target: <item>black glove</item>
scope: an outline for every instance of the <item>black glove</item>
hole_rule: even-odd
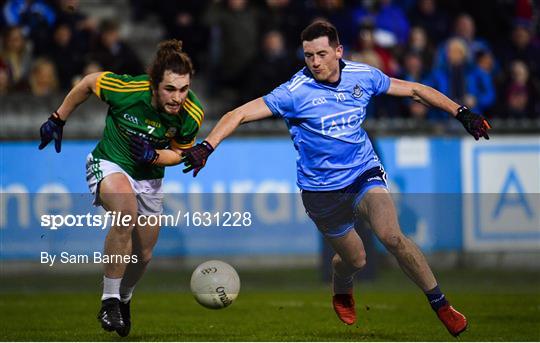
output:
[[[61,150],[61,144],[63,132],[63,128],[65,124],[65,121],[61,119],[56,111],[55,111],[41,127],[40,132],[41,142],[38,148],[41,150],[47,146],[50,141],[54,139],[55,143],[55,149],[58,154]]]
[[[196,177],[200,170],[204,167],[209,156],[215,149],[206,141],[204,141],[196,145],[183,151],[182,155],[183,157],[182,161],[186,167],[183,171],[183,173],[187,173],[194,169],[193,177]]]
[[[482,116],[478,114],[471,112],[470,109],[465,106],[461,106],[458,110],[456,117],[463,125],[467,132],[473,136],[477,141],[481,137],[490,140],[487,132],[491,127],[487,120]]]
[[[130,148],[133,158],[137,163],[142,164],[153,164],[158,160],[159,155],[149,141],[137,135],[130,135]]]

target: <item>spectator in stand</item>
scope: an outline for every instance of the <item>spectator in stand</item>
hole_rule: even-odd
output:
[[[435,65],[436,68],[441,67],[448,63],[446,51],[447,51],[447,46],[453,38],[461,38],[466,45],[467,51],[466,59],[468,63],[474,63],[474,58],[479,51],[491,51],[488,43],[484,40],[476,37],[476,32],[474,19],[468,14],[461,14],[456,18],[455,22],[454,35],[439,47],[436,54]]]
[[[362,25],[358,31],[356,44],[351,52],[349,57],[352,61],[365,63],[381,70],[390,77],[396,76],[399,72],[399,65],[398,63],[389,50],[381,47],[376,43],[374,35],[374,27],[368,23]]]
[[[353,49],[348,58],[353,61],[367,64],[382,70],[387,76],[396,77],[400,71],[399,64],[392,54],[388,49],[381,47],[377,41],[373,25],[366,18],[366,23],[361,24],[357,34],[357,40]],[[367,115],[373,117],[392,117],[401,116],[400,108],[402,99],[384,95],[373,99],[366,109]]]
[[[479,51],[476,55],[476,63],[480,69],[481,69],[488,74],[493,78],[495,78],[498,71],[496,67],[495,60],[492,53],[488,51]]]
[[[344,0],[315,0],[315,9],[314,7],[309,15],[312,22],[318,19],[324,19],[334,24],[340,34],[340,42],[345,48],[345,50],[349,49],[355,37],[356,25],[353,18],[353,13],[345,5]],[[296,35],[298,35],[297,31]]]
[[[286,47],[289,52],[295,51],[299,47],[298,34],[308,23],[304,13],[305,9],[303,6],[302,2],[287,0],[266,0],[266,7],[264,11],[264,15],[261,19],[261,32],[269,32],[275,30],[281,32],[287,45]]]
[[[21,26],[25,35],[31,35],[32,30],[38,30],[43,28],[43,26],[48,27],[52,26],[57,18],[54,10],[45,0],[7,0],[4,5],[2,11],[6,24],[12,26]]]
[[[378,0],[370,7],[366,6],[353,10],[354,22],[357,23],[362,23],[370,21],[375,24],[375,35],[380,37],[386,42],[385,47],[391,47],[397,44],[403,46],[406,44],[409,36],[409,29],[410,25],[406,16],[402,9],[398,6],[392,4],[392,0]]]
[[[438,10],[436,0],[419,0],[416,7],[409,15],[410,21],[412,25],[422,27],[428,34],[430,40],[436,44],[440,43],[447,37],[449,24],[448,18],[445,12]]]
[[[100,35],[95,49],[91,52],[90,57],[91,59],[96,61],[106,70],[113,70],[117,73],[122,74],[139,75],[144,73],[144,67],[140,59],[132,48],[120,38],[120,28],[118,23],[114,20],[106,19],[100,24]]]
[[[39,54],[45,48],[53,26],[56,20],[56,14],[53,7],[50,6],[46,0],[7,0],[2,11],[5,21],[8,26],[20,26],[25,37],[33,43],[33,52]]]
[[[46,55],[55,65],[61,90],[68,90],[72,88],[72,81],[75,76],[81,72],[83,61],[83,57],[75,47],[72,34],[71,27],[67,24],[61,23],[56,25],[53,34],[52,41],[46,54]]]
[[[73,48],[77,50],[78,53],[85,54],[89,52],[91,47],[90,45],[92,40],[97,34],[98,21],[93,18],[87,16],[79,11],[79,0],[55,0],[58,2],[56,3],[58,22],[68,25],[72,33],[72,40]]]
[[[388,31],[393,33],[397,39],[397,43],[400,45],[405,45],[409,36],[409,29],[410,27],[408,19],[402,9],[398,6],[392,4],[392,0],[379,0],[379,10],[376,19],[376,27],[379,29]]]
[[[449,62],[444,66],[434,70],[427,84],[437,89],[455,101],[463,104],[474,111],[479,111],[483,113],[485,109],[492,105],[495,99],[495,94],[493,82],[489,74],[480,69],[476,64],[469,63],[467,59],[468,54],[466,42],[459,38],[451,38],[446,45],[446,60]],[[441,113],[431,110],[430,117],[434,119],[446,118]]]
[[[40,97],[50,96],[59,90],[58,85],[58,81],[54,64],[51,61],[44,58],[38,58],[33,62],[27,86],[33,96]]]
[[[0,59],[0,96],[4,96],[8,94],[9,90],[9,77],[7,65],[3,64],[3,63]]]
[[[25,38],[21,27],[17,26],[13,26],[7,28],[4,32],[2,42],[2,49],[0,52],[0,60],[7,66],[9,78],[9,88],[16,90],[24,83],[29,73],[31,62],[31,54],[29,44]]]
[[[429,68],[432,66],[433,60],[434,51],[433,47],[430,43],[427,35],[425,30],[421,27],[417,26],[412,28],[410,32],[409,43],[408,41],[407,50],[409,52],[413,52],[419,56],[422,60],[422,63],[425,68]]]
[[[214,3],[205,14],[205,23],[211,27],[210,47],[215,50],[211,51],[212,68],[210,86],[216,87],[210,91],[213,93],[229,89],[238,91],[242,88],[245,81],[247,69],[257,54],[258,48],[259,25],[258,14],[255,8],[251,7],[248,0],[228,0],[224,3]]]
[[[90,61],[86,63],[86,64],[83,68],[81,73],[73,77],[71,83],[72,81],[72,87],[73,87],[85,76],[89,74],[95,73],[103,71],[103,69],[97,62],[93,61]]]
[[[465,42],[469,50],[469,54],[468,56],[469,60],[472,60],[476,53],[480,51],[489,51],[489,47],[486,41],[482,39],[476,38],[476,29],[474,19],[468,14],[462,14],[457,17],[455,24],[455,36],[462,38]]]
[[[208,48],[209,30],[202,22],[202,17],[207,5],[205,1],[165,1],[161,0],[154,3],[155,10],[160,19],[160,23],[164,25],[165,31],[165,35],[164,39],[180,38],[183,42],[183,50],[191,56],[196,70],[200,69],[200,67],[204,62]]]
[[[407,81],[425,83],[426,73],[424,69],[423,60],[420,54],[415,51],[410,51],[405,54],[403,64],[404,68],[399,78]],[[420,119],[423,119],[427,117],[428,108],[422,104],[411,99],[400,99],[401,106],[408,117]]]
[[[537,41],[534,40],[534,31],[531,24],[529,22],[521,20],[517,20],[511,34],[510,42],[506,41],[501,47],[498,55],[504,69],[508,69],[513,61],[520,60],[526,63],[531,74],[536,78],[540,78],[540,47]]]
[[[423,83],[426,77],[426,73],[424,68],[423,61],[421,55],[414,51],[409,51],[411,52],[406,53],[404,57],[403,63],[404,69],[401,74],[399,78],[407,81]]]
[[[489,76],[494,87],[495,94],[499,93],[497,91],[500,87],[503,77],[499,67],[492,53],[488,51],[481,51],[477,53],[475,58],[476,64],[481,74],[485,77]],[[497,100],[496,102],[496,98],[491,104],[486,106],[484,110],[488,115],[494,115],[496,111],[495,107]]]
[[[532,79],[526,64],[522,61],[517,60],[512,62],[510,70],[510,79],[506,87],[504,94],[505,103],[504,112],[500,114],[509,118],[523,118],[527,117],[536,118],[540,118],[540,88],[539,81],[533,78]]]
[[[274,89],[276,84],[280,84],[288,80],[291,74],[301,69],[301,66],[294,63],[295,59],[291,55],[286,48],[286,42],[281,32],[277,31],[269,31],[263,36],[262,41],[261,51],[258,57],[253,64],[251,70],[248,74],[249,78],[246,84],[246,90],[242,92],[245,97],[242,101],[264,95]]]
[[[83,77],[89,74],[98,72],[103,71],[103,67],[100,66],[99,63],[98,63],[94,61],[91,61],[87,63],[83,69],[82,75]]]

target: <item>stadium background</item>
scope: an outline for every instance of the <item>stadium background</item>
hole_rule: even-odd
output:
[[[71,337],[54,330],[44,333],[29,312],[38,303],[35,315],[51,310],[39,307],[66,301],[61,297],[87,298],[89,314],[99,289],[99,265],[58,265],[51,267],[38,263],[40,251],[83,253],[101,250],[104,232],[91,229],[48,230],[39,224],[40,214],[84,214],[91,207],[84,176],[84,160],[103,130],[106,106],[93,97],[73,114],[65,128],[62,153],[37,150],[38,128],[71,87],[83,74],[97,70],[137,74],[143,72],[161,38],[180,38],[198,70],[192,84],[206,109],[201,139],[225,112],[245,100],[263,95],[303,65],[297,39],[302,28],[315,18],[327,18],[337,26],[348,58],[377,66],[391,76],[427,83],[488,116],[494,128],[491,141],[478,143],[466,135],[459,122],[406,100],[379,97],[372,102],[365,125],[386,167],[403,229],[427,254],[444,288],[462,303],[477,322],[477,330],[465,338],[472,340],[540,340],[540,164],[540,44],[538,32],[538,2],[527,0],[470,1],[420,0],[341,1],[337,0],[305,1],[169,1],[35,0],[26,8],[23,0],[2,1],[0,69],[1,158],[0,259],[0,306],[2,310],[1,339],[102,340],[86,312],[74,315],[89,329]],[[197,179],[182,174],[180,167],[167,168],[165,212],[236,210],[253,212],[255,221],[250,228],[182,227],[163,228],[150,270],[138,289],[142,301],[175,305],[199,312],[186,293],[191,267],[211,257],[228,261],[240,270],[245,302],[232,305],[240,311],[252,302],[286,310],[293,319],[295,311],[327,314],[323,321],[333,323],[331,309],[318,304],[327,302],[328,252],[315,228],[302,211],[295,183],[295,154],[282,121],[268,120],[242,126],[234,137],[223,144]],[[441,329],[417,337],[396,327],[414,325],[399,318],[399,311],[423,303],[417,293],[367,230],[360,230],[368,244],[368,269],[360,276],[362,314],[372,321],[360,337],[348,330],[304,334],[288,327],[289,334],[238,335],[178,336],[149,331],[133,340],[447,340]],[[204,314],[206,321],[189,323],[194,333],[203,325],[231,319],[219,314]],[[483,309],[486,303],[509,312],[498,315]],[[379,328],[376,323],[390,318],[398,325]],[[13,306],[20,308],[11,319],[6,315]],[[408,295],[413,303],[401,303],[403,295]],[[30,323],[33,330],[24,330],[20,323]],[[413,323],[425,323],[422,315]],[[516,334],[518,322],[525,328]]]

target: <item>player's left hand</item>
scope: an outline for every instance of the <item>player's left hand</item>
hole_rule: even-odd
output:
[[[55,149],[58,154],[61,150],[61,144],[63,133],[63,126],[65,125],[65,121],[60,118],[55,111],[48,119],[40,128],[40,134],[41,142],[38,148],[40,150],[44,149],[54,138],[55,144]]]
[[[137,163],[142,164],[154,164],[159,157],[159,155],[149,141],[137,135],[132,135],[130,141],[130,148],[133,158]]]
[[[199,172],[205,165],[208,158],[214,149],[207,141],[203,141],[203,142],[196,145],[183,151],[182,156],[183,156],[182,161],[186,167],[183,171],[183,173],[187,173],[194,169],[193,177],[196,177]]]
[[[456,117],[463,125],[467,132],[473,136],[478,141],[482,136],[489,141],[489,137],[487,131],[492,128],[487,120],[482,116],[473,112],[468,108],[462,105],[458,110]]]

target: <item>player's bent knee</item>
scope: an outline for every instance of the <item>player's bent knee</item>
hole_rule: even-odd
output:
[[[151,261],[153,254],[152,255],[152,250],[144,250],[138,254],[138,262],[143,264],[147,264]]]
[[[339,255],[335,255],[332,262],[333,262],[334,266],[335,266],[340,263],[345,263],[347,267],[349,270],[358,271],[364,268],[367,262],[365,252],[363,252],[353,258],[349,259],[346,259],[344,262],[342,259]]]
[[[356,258],[352,261],[352,267],[356,270],[360,270],[364,268],[367,262],[366,255],[364,254],[362,254]]]
[[[380,236],[381,241],[388,250],[393,251],[398,251],[406,247],[406,237],[401,234],[389,234],[381,237]]]
[[[334,254],[333,258],[332,259],[332,263],[334,266],[338,264],[342,263],[342,259],[341,258],[338,254]]]
[[[118,219],[114,219],[114,225],[111,226],[111,232],[117,237],[125,237],[126,239],[131,238],[131,235],[136,225],[137,221],[137,211],[123,210],[122,211],[117,212]]]

